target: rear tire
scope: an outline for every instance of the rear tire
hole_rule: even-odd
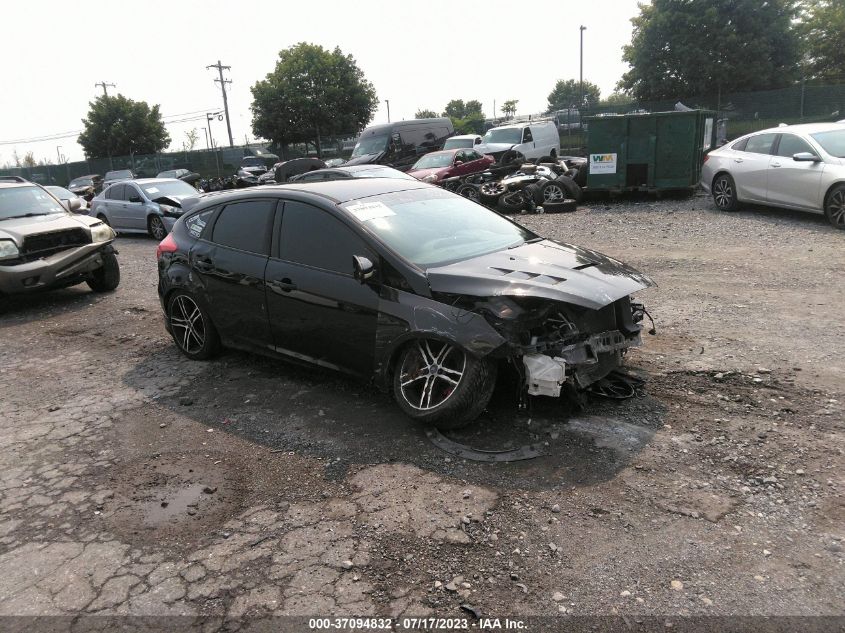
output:
[[[738,210],[738,201],[736,195],[736,187],[733,178],[728,174],[723,173],[716,177],[713,182],[712,189],[712,194],[715,205],[722,211],[730,212]]]
[[[517,191],[513,192],[507,192],[500,197],[497,204],[497,209],[503,213],[509,214],[512,213],[518,213],[524,209],[526,205],[526,199],[524,193],[521,191]]]
[[[553,213],[564,213],[573,212],[577,209],[577,205],[576,201],[571,199],[559,202],[549,203],[542,205],[544,213],[548,214]]]
[[[574,179],[564,175],[565,176],[560,176],[555,180],[563,186],[567,193],[567,198],[573,199],[577,202],[581,202],[583,195],[581,187],[576,183]]]
[[[182,290],[177,290],[168,300],[167,318],[171,334],[179,350],[187,357],[193,360],[205,360],[211,358],[219,351],[220,343],[219,336],[207,312],[192,295]]]
[[[845,230],[845,185],[839,185],[833,189],[827,197],[825,202],[825,206],[824,210],[825,216],[833,227],[840,230]]]
[[[480,202],[480,197],[479,188],[477,185],[465,183],[459,186],[456,191],[457,194],[467,198],[476,202]]]
[[[467,425],[480,415],[488,404],[494,390],[497,367],[495,363],[485,358],[475,358],[459,347],[450,343],[428,339],[420,339],[407,344],[399,354],[393,373],[393,392],[400,409],[412,419],[435,426],[443,430],[460,428]]]
[[[114,253],[110,252],[102,254],[103,265],[92,273],[91,277],[86,282],[91,290],[98,293],[112,292],[117,288],[120,282],[120,270],[117,258]]]

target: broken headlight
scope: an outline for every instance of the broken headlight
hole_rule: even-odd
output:
[[[19,250],[17,246],[13,241],[9,240],[0,240],[0,260],[10,259],[15,258],[19,256]]]
[[[183,214],[183,210],[179,207],[163,204],[159,204],[160,209],[165,216],[172,217],[179,217]]]

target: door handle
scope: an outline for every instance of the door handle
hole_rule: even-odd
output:
[[[738,163],[742,163],[743,161],[743,159],[741,158],[734,158],[734,162]]]
[[[284,278],[280,280],[271,280],[270,285],[284,292],[289,292],[297,289],[297,287],[290,278]]]
[[[781,164],[779,163],[773,163],[770,165],[774,168],[778,168],[781,167]]]
[[[207,272],[213,269],[213,263],[211,259],[207,257],[201,256],[197,256],[194,261],[195,266],[198,270],[202,272]]]

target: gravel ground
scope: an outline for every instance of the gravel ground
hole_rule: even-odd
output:
[[[540,402],[528,413],[517,413],[505,387],[478,424],[451,437],[478,446],[502,448],[534,442],[547,454],[531,461],[484,465],[445,454],[429,443],[423,430],[402,416],[387,396],[336,375],[233,352],[207,363],[193,363],[180,357],[164,331],[155,289],[154,243],[142,237],[117,240],[124,282],[113,296],[96,296],[79,287],[19,300],[0,316],[0,391],[7,431],[0,441],[0,615],[112,614],[212,616],[309,615],[450,616],[476,623],[466,605],[483,617],[589,615],[676,618],[690,616],[844,616],[843,406],[845,285],[841,284],[844,236],[813,215],[758,209],[720,215],[704,197],[687,199],[591,201],[572,214],[524,216],[523,222],[540,233],[605,252],[650,273],[660,286],[641,294],[659,331],[628,357],[649,379],[643,396],[624,402],[594,401],[577,413],[559,402]]]

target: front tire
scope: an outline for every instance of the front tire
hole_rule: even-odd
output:
[[[736,187],[733,178],[727,174],[721,174],[713,181],[712,192],[714,203],[721,211],[731,212],[738,210],[738,200],[736,196]]]
[[[488,359],[477,359],[455,344],[429,339],[419,339],[411,342],[402,349],[395,365],[393,376],[394,397],[402,411],[414,420],[433,425],[440,429],[456,429],[465,426],[478,417],[487,405],[494,391],[497,365]]]
[[[193,296],[184,291],[178,290],[169,298],[167,317],[171,334],[178,348],[184,355],[193,360],[205,360],[214,356],[219,350],[220,342],[218,334],[208,314],[205,310]]]
[[[118,261],[116,255],[112,252],[102,254],[103,265],[92,273],[87,283],[91,290],[98,293],[111,292],[115,290],[118,286],[120,281],[120,270]]]
[[[845,230],[845,185],[839,185],[831,191],[826,200],[824,210],[825,216],[833,227],[840,230]]]
[[[156,215],[151,215],[148,220],[148,232],[151,237],[159,241],[163,240],[167,235],[167,230],[160,216]]]

